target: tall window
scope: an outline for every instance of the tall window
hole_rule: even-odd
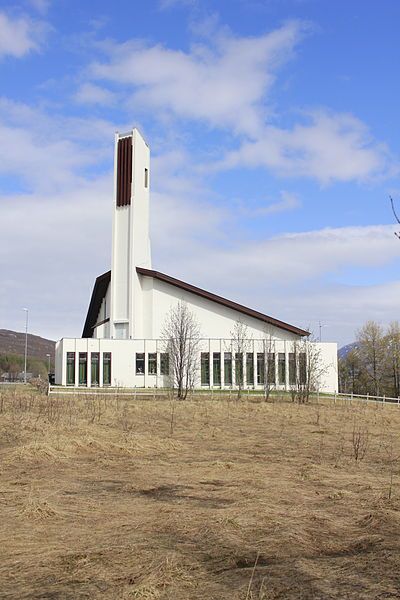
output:
[[[91,353],[91,385],[94,386],[98,386],[99,384],[99,353]]]
[[[289,385],[294,386],[296,383],[296,355],[293,353],[289,353],[289,358],[288,356],[289,362]]]
[[[145,371],[145,354],[143,353],[136,353],[136,375],[144,375]]]
[[[66,359],[67,363],[66,376],[66,384],[69,385],[75,385],[75,352],[67,352],[67,356]]]
[[[279,385],[285,385],[286,383],[286,368],[285,353],[279,353],[278,356],[278,381]]]
[[[149,353],[148,356],[148,374],[151,375],[156,375],[157,373],[157,354],[155,353]]]
[[[169,354],[167,353],[161,353],[160,356],[160,369],[161,375],[169,375]]]
[[[269,385],[274,385],[276,384],[276,380],[275,359],[275,353],[268,353],[268,381]]]
[[[147,188],[148,188],[149,180],[149,175],[148,170],[149,169],[145,168],[144,173],[144,187]]]
[[[243,353],[239,352],[235,354],[235,379],[236,385],[242,385],[243,383]]]
[[[246,381],[247,385],[254,385],[254,357],[253,353],[246,353]]]
[[[111,384],[111,352],[104,352],[103,355],[103,385],[106,386],[110,386]]]
[[[209,357],[209,353],[203,353],[205,352],[201,353],[201,385],[209,385],[210,383],[210,372]]]
[[[300,353],[299,354],[299,380],[301,385],[305,385],[307,382],[307,358],[306,353],[302,352]]]
[[[216,386],[220,386],[221,384],[221,354],[219,353],[213,353],[213,385]]]
[[[257,353],[257,384],[260,385],[264,385],[265,381],[265,357],[264,353]]]
[[[79,353],[79,385],[83,385],[81,386],[87,385],[87,353]]]
[[[231,386],[232,384],[232,353],[230,352],[225,352],[224,355],[224,385],[227,386]]]

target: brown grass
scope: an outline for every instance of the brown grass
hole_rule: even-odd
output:
[[[0,399],[0,557],[0,597],[6,599],[63,599],[104,598],[154,600],[221,599],[232,600],[367,599],[400,598],[399,426],[400,408],[330,403],[299,405],[283,402],[214,401],[124,400],[115,397],[55,398],[7,390]]]

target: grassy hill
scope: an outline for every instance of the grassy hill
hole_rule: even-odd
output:
[[[8,330],[4,329],[0,329],[0,354],[10,354],[23,356],[25,351],[25,333]],[[55,342],[39,336],[31,334],[28,334],[28,356],[42,360],[47,362],[47,354],[50,354],[52,363],[54,360]]]

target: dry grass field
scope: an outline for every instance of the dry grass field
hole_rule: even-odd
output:
[[[272,403],[205,399],[182,402],[167,400],[119,400],[115,397],[48,398],[29,391],[3,390],[0,396],[0,508],[0,598],[5,599],[213,599],[217,600],[381,599],[400,598],[400,439],[400,409],[393,406],[331,403],[296,405],[283,400]]]

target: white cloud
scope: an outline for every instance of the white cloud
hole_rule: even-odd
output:
[[[112,46],[109,62],[93,64],[91,73],[94,78],[112,81],[132,87],[131,104],[150,110],[164,111],[177,117],[200,120],[214,127],[225,127],[237,132],[255,135],[264,122],[265,110],[264,101],[275,79],[275,74],[280,64],[291,56],[294,48],[304,33],[304,24],[297,22],[291,22],[274,31],[258,37],[242,38],[220,32],[215,34],[213,45],[197,44],[192,46],[189,52],[171,50],[159,45],[149,47],[136,41]]]
[[[280,192],[280,200],[276,201],[265,206],[262,206],[255,211],[255,216],[258,215],[262,216],[283,212],[290,211],[298,208],[302,205],[297,195],[284,190]]]
[[[40,13],[43,14],[47,13],[49,9],[51,3],[50,0],[28,0],[29,4],[36,10]]]
[[[387,147],[374,141],[367,128],[361,121],[350,115],[319,110],[308,114],[310,122],[295,125],[292,129],[280,129],[276,127],[268,126],[261,131],[256,140],[244,142],[239,150],[230,152],[219,165],[220,168],[228,168],[240,165],[250,167],[264,166],[282,176],[315,178],[324,184],[334,181],[367,180],[375,176],[387,175],[389,170],[393,168]]]
[[[115,103],[115,94],[105,88],[99,86],[91,83],[84,83],[78,90],[74,96],[75,101],[84,104],[92,104],[111,105]]]
[[[27,54],[32,51],[37,51],[40,49],[47,27],[43,22],[35,21],[24,16],[14,18],[10,17],[4,12],[0,12],[0,58],[7,55],[19,58]]]

